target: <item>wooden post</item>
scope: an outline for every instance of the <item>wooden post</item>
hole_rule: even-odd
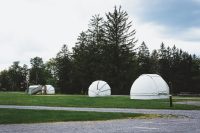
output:
[[[170,103],[170,107],[173,107],[172,99],[172,95],[169,96]]]

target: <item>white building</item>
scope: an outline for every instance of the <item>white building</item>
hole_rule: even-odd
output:
[[[41,92],[42,88],[42,86],[40,85],[30,85],[28,89],[28,94],[32,94],[30,95],[36,94],[40,92]]]
[[[130,92],[130,98],[133,99],[156,99],[169,98],[169,87],[162,77],[156,74],[143,74],[137,78],[132,85]]]
[[[94,81],[89,87],[88,92],[89,97],[106,96],[110,96],[111,94],[111,89],[109,85],[104,81],[100,80],[96,80],[98,81]]]
[[[29,86],[28,90],[28,94],[34,95],[35,94],[55,94],[55,88],[51,85],[43,85],[45,86],[39,85],[33,85]]]
[[[42,88],[42,94],[55,94],[55,88],[51,85],[44,85]]]

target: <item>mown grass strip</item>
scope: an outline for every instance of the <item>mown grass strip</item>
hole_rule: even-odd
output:
[[[118,96],[100,97],[96,97],[92,98],[85,95],[54,95],[50,96],[38,95],[28,95],[24,93],[2,92],[0,92],[0,104],[3,105],[19,105],[40,106],[48,106],[69,107],[87,107],[108,108],[126,108],[147,109],[170,109],[191,110],[200,110],[200,106],[186,105],[176,104],[172,107],[169,106],[169,101],[168,99],[150,100],[132,100],[127,96]],[[174,101],[178,101],[180,100],[176,100]]]
[[[26,123],[34,123],[53,122],[57,122],[76,121],[91,121],[102,120],[121,119],[126,119],[143,118],[154,118],[163,117],[160,115],[154,115],[142,114],[122,113],[116,113],[96,112],[91,112],[71,111],[61,111],[41,110],[32,110],[14,109],[0,109],[0,124],[7,124]]]

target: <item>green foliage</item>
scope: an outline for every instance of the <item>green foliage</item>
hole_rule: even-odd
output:
[[[46,79],[47,75],[45,69],[45,67],[43,61],[41,57],[34,57],[33,59],[32,57],[30,61],[31,65],[29,79],[29,83],[31,84],[35,84],[35,85],[39,84],[44,85],[46,84]]]
[[[200,67],[198,67],[200,64],[196,64],[195,61],[200,59],[198,58],[193,58],[195,57],[191,55],[186,52],[185,52],[180,49],[177,49],[174,45],[172,48],[168,47],[167,50],[162,42],[161,47],[159,50],[158,69],[159,74],[167,81],[171,88],[170,87],[172,95],[173,94],[177,94],[181,92],[194,92],[192,93],[200,92],[200,89],[197,87],[199,83],[195,82],[194,77],[198,76],[200,71]],[[200,82],[200,80],[198,77],[196,81]],[[196,71],[196,75],[194,72],[192,71]]]
[[[18,61],[12,63],[14,64],[10,66],[8,70],[3,70],[5,71],[0,72],[0,88],[5,88],[5,90],[12,91],[16,91],[25,90],[27,86],[27,80],[28,70],[27,65],[25,65],[22,67],[20,66]]]
[[[89,85],[95,80],[104,80],[108,82],[112,89],[112,94],[128,94],[132,81],[135,77],[135,53],[132,51],[135,44],[134,34],[135,36],[135,30],[131,30],[131,22],[128,21],[128,14],[120,8],[115,7],[114,12],[110,12],[106,14],[106,21],[99,15],[94,15],[90,21],[88,30],[86,32],[82,32],[79,36],[76,45],[73,49],[72,60],[73,66],[72,73],[73,73],[71,77],[72,79],[73,88],[80,88],[78,92],[86,93]],[[121,79],[124,79],[122,83]]]
[[[49,84],[54,86],[55,88],[57,85],[57,81],[58,77],[57,72],[57,63],[55,58],[54,58],[50,59],[50,60],[46,62],[44,66],[45,66],[46,76],[46,84]]]

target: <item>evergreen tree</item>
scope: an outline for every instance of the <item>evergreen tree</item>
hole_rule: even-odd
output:
[[[180,66],[179,67],[179,71],[180,79],[182,83],[179,85],[181,90],[181,92],[191,92],[189,91],[191,86],[190,85],[191,75],[191,71],[192,59],[191,54],[190,56],[187,52],[183,52],[181,58]]]
[[[157,50],[153,50],[151,54],[150,61],[151,66],[150,64],[151,67],[151,71],[150,69],[151,73],[155,73],[158,74],[159,72],[159,56]]]
[[[164,43],[162,43],[159,50],[159,72],[163,78],[168,82],[166,83],[170,83],[171,82],[169,77],[170,75],[170,70],[169,57],[169,53],[171,52],[167,51],[170,49],[166,49]]]
[[[10,67],[8,72],[9,72],[11,86],[10,87],[10,88],[13,92],[16,88],[16,90],[20,90],[20,85],[22,78],[22,76],[20,70],[19,61],[16,61],[12,63],[14,64],[10,66],[12,67]]]
[[[105,23],[106,39],[107,43],[105,57],[106,55],[106,59],[105,61],[107,72],[106,74],[107,80],[113,89],[112,92],[115,94],[127,94],[129,93],[129,89],[132,83],[133,79],[135,79],[134,68],[135,70],[135,54],[133,51],[136,41],[134,36],[136,32],[134,31],[136,30],[131,30],[132,22],[128,22],[128,16],[127,12],[123,10],[122,10],[120,6],[119,8],[115,7],[113,12],[110,12],[106,14],[107,21],[106,19]],[[122,81],[123,78],[123,83]]]
[[[90,59],[93,55],[90,54],[91,50],[88,47],[89,43],[88,34],[87,36],[86,32],[81,32],[77,40],[76,46],[74,47],[73,48],[73,56],[72,54],[73,62],[73,81],[77,83],[72,85],[75,88],[79,88],[79,94],[80,92],[85,94],[87,91],[89,85],[91,81],[91,70],[90,63],[91,59]]]
[[[75,93],[75,89],[73,89],[71,84],[72,82],[71,76],[72,74],[72,70],[71,55],[69,51],[68,50],[67,45],[63,45],[62,49],[59,51],[57,55],[55,61],[56,59],[56,65],[58,81],[58,85],[61,89],[61,92],[66,93]]]
[[[90,20],[88,32],[88,38],[90,42],[91,43],[95,45],[100,45],[100,46],[104,44],[105,42],[105,32],[104,21],[102,17],[99,14],[97,15],[92,16],[92,19]]]
[[[139,49],[138,54],[138,59],[137,57],[138,65],[138,75],[151,73],[151,69],[150,56],[149,50],[145,43],[146,42],[142,42],[142,43],[138,49]]]
[[[28,76],[29,72],[28,67],[25,63],[22,68],[21,66],[21,73],[22,77],[21,75],[22,79],[21,78],[22,82],[21,80],[21,86],[20,90],[24,90],[23,91],[27,89],[29,84],[28,83],[29,78],[28,80],[29,76],[28,78],[29,74]]]
[[[180,74],[179,70],[181,59],[181,57],[179,53],[179,49],[177,49],[175,45],[172,47],[172,56],[171,71],[170,78],[171,82],[170,87],[171,87],[171,91],[172,95],[174,92],[175,94],[181,91],[179,85],[180,87],[181,82],[182,82],[180,78]]]
[[[96,15],[94,16],[93,16],[91,20],[90,20],[88,32],[88,43],[87,48],[89,52],[89,62],[88,62],[90,70],[91,80],[90,82],[95,81],[93,80],[103,79],[104,59],[105,50],[107,49],[104,49],[107,42],[106,43],[105,36],[105,30],[104,21],[102,17],[99,16],[101,15]]]
[[[31,58],[30,61],[31,66],[30,70],[29,81],[30,84],[37,84],[35,85],[39,84],[44,85],[46,84],[46,74],[44,65],[43,61],[41,57],[33,57],[35,58]]]
[[[104,62],[103,64],[104,56],[104,45],[106,44],[105,37],[105,33],[104,28],[103,19],[100,15],[96,15],[91,18],[89,25],[89,29],[85,32],[82,32],[78,38],[78,41],[73,49],[73,58],[74,70],[76,78],[74,79],[78,80],[79,87],[76,88],[81,88],[81,92],[85,94],[87,91],[89,84],[95,80],[103,79],[103,75],[102,75],[104,67]]]
[[[8,70],[5,70],[0,73],[0,84],[1,84],[0,88],[6,88],[6,90],[13,91],[24,91],[27,87],[27,76],[28,72],[27,67],[25,64],[22,68],[19,64],[19,61],[15,61],[9,68]]]
[[[190,87],[190,91],[196,94],[196,93],[200,93],[200,58],[199,58],[195,55],[193,55],[192,58],[191,74],[191,80]]]
[[[58,72],[57,68],[57,64],[55,63],[57,63],[55,58],[52,58],[44,64],[46,73],[47,80],[46,78],[46,83],[54,86],[55,88],[57,85],[58,76],[57,72]]]
[[[11,91],[10,86],[11,85],[11,81],[8,70],[4,70],[0,72],[0,85],[1,83],[0,87],[1,89],[6,91],[8,91],[6,90]]]

